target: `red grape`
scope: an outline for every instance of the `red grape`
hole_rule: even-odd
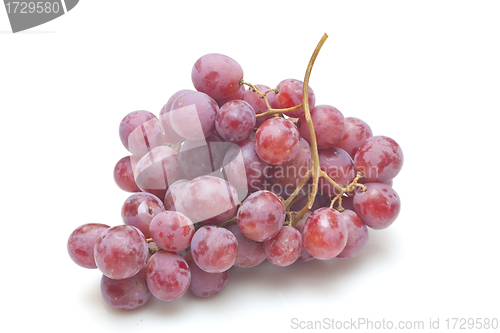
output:
[[[234,263],[236,259],[237,247],[237,241],[235,236],[227,229],[213,225],[205,225],[197,230],[191,241],[191,252],[196,265],[203,270],[209,273],[219,273],[228,270]]]
[[[311,211],[307,211],[297,223],[295,227],[301,234],[303,240],[303,230],[305,223],[307,219],[311,214],[312,213]],[[303,242],[302,243],[302,249],[300,254],[298,260],[305,261],[309,261],[314,259],[314,257],[309,254],[305,248]]]
[[[108,278],[107,276],[103,275],[101,281],[101,292],[104,299],[108,304],[114,308],[124,310],[132,310],[142,306],[147,302],[151,294],[149,291],[146,281],[146,276],[147,266],[144,264],[142,269],[135,275],[131,277],[117,280]]]
[[[88,223],[80,226],[73,231],[70,236],[67,243],[67,249],[71,259],[80,266],[86,268],[97,268],[94,257],[94,246],[101,233],[110,228],[108,225],[93,223]]]
[[[134,156],[126,156],[119,160],[116,164],[114,170],[114,179],[119,188],[125,191],[130,192],[138,192],[142,191],[138,188],[134,178],[134,174],[131,162],[131,158],[138,158]]]
[[[225,98],[217,99],[215,99],[219,107],[221,107],[226,103],[230,101],[237,100],[242,100],[246,90],[244,85],[241,85],[238,90],[229,96]]]
[[[179,166],[183,173],[185,178],[190,179],[209,174],[221,168],[224,155],[224,145],[219,138],[214,135],[210,135],[208,138],[200,140],[185,140],[179,150]]]
[[[340,148],[333,147],[335,148],[323,149],[318,151],[320,167],[330,178],[342,187],[345,187],[353,181],[355,177],[354,162],[347,152]],[[321,177],[318,184],[322,194],[327,195],[336,196],[339,192],[333,185],[323,178]]]
[[[325,105],[320,105],[310,109],[312,124],[313,122],[317,143],[318,149],[326,149],[335,147],[341,139],[344,134],[344,118],[341,112],[333,106]],[[310,143],[311,143],[309,130],[304,116],[299,119],[300,125],[300,135]]]
[[[159,198],[149,193],[142,192],[133,194],[128,197],[122,206],[121,213],[122,218],[125,224],[133,226],[139,229],[147,239],[151,236],[149,230],[152,219],[161,212],[165,211],[163,203]]]
[[[171,111],[174,102],[178,97],[188,92],[192,92],[192,90],[183,89],[177,92],[172,95],[167,102],[162,108],[160,112],[159,117],[160,123],[163,129],[167,141],[174,144],[182,141],[184,138],[177,134],[173,128],[170,119],[170,114],[167,113]]]
[[[260,114],[266,112],[268,109],[265,100],[258,95],[254,90],[250,88],[250,89],[246,90],[242,98],[242,99],[250,104],[254,110],[256,114]],[[269,104],[272,105],[276,95],[275,91],[271,91],[265,95],[267,99]],[[264,117],[260,117],[256,119],[256,126],[258,127],[266,120],[271,118],[271,116]],[[256,87],[263,93],[270,89],[268,86],[257,84]]]
[[[372,131],[368,124],[361,120],[357,118],[351,117],[347,117],[344,121],[344,126],[345,132],[341,139],[336,146],[343,149],[353,158],[354,158],[356,152],[363,142],[367,139],[373,136]]]
[[[150,225],[150,233],[153,240],[159,247],[166,250],[177,251],[184,250],[190,246],[191,240],[195,232],[194,226],[191,220],[181,213],[172,211],[166,211],[160,213],[153,218]]]
[[[187,263],[182,256],[176,253],[167,251],[161,251],[155,253],[148,262],[146,279],[150,292],[157,298],[164,301],[170,301],[179,298],[186,292],[189,287],[191,276],[190,269]]]
[[[289,226],[283,226],[276,236],[268,240],[264,241],[264,251],[268,260],[275,265],[283,267],[290,265],[298,259],[302,250],[302,234],[296,229]]]
[[[240,100],[234,100],[226,103],[218,110],[215,122],[216,129],[220,136],[229,142],[239,142],[249,137],[253,130],[256,124],[255,111],[247,102]]]
[[[280,117],[273,117],[273,118],[266,120],[258,129],[255,136],[255,149],[258,156],[267,163],[274,165],[281,165],[289,162],[295,158],[299,152],[300,142],[299,143],[300,137],[299,132],[296,126],[288,120]]]
[[[400,198],[394,189],[389,185],[378,183],[366,183],[367,190],[363,191],[358,188],[355,193],[353,201],[355,211],[366,225],[374,229],[384,229],[391,225],[397,217],[400,211]]]
[[[152,149],[165,143],[166,139],[158,119],[155,115],[148,111],[141,110],[132,112],[126,115],[121,122],[119,128],[119,132],[120,138],[125,148],[134,155],[138,156],[142,156]]]
[[[280,109],[289,108],[298,105],[302,103],[303,95],[303,82],[299,80],[291,79],[286,79],[279,83],[276,87],[280,90],[276,95],[271,106],[276,109]],[[315,95],[313,90],[309,86],[308,91],[308,100],[310,109],[314,107],[315,103]],[[294,118],[298,118],[304,116],[304,110],[302,107],[298,110],[286,113],[287,116]]]
[[[189,289],[195,296],[205,298],[214,296],[220,293],[225,287],[227,283],[228,279],[228,270],[218,273],[209,273],[203,270],[197,266],[192,257],[191,252],[187,252],[184,258],[188,264],[190,268],[191,272],[191,281]]]
[[[266,258],[266,254],[264,253],[263,244],[262,242],[257,242],[250,239],[243,234],[239,228],[237,224],[228,224],[225,228],[232,232],[236,238],[238,246],[237,251],[236,258],[234,266],[241,267],[253,267],[258,265],[263,262]]]
[[[360,218],[354,211],[350,210],[345,210],[340,214],[345,218],[348,234],[348,236],[346,245],[342,251],[337,257],[340,258],[351,258],[359,254],[367,244],[369,237],[367,226],[363,222]]]

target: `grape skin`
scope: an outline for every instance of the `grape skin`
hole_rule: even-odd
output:
[[[287,79],[280,82],[277,87],[279,91],[275,96],[272,102],[271,106],[276,109],[281,109],[290,108],[294,106],[298,105],[302,103],[303,95],[303,82],[299,80],[293,79]],[[309,108],[312,109],[315,105],[315,100],[316,100],[314,92],[309,86],[308,89],[308,98]],[[298,110],[286,113],[287,116],[294,118],[299,118],[305,115],[305,111],[302,107]]]
[[[355,212],[367,226],[373,229],[384,229],[390,226],[396,219],[400,211],[401,204],[399,196],[393,188],[387,184],[377,183],[366,183],[367,190],[363,191],[358,188],[354,194],[353,203]]]
[[[335,147],[344,135],[344,118],[341,112],[333,106],[325,105],[318,105],[310,110],[312,123],[313,123],[317,142],[318,149],[326,149]],[[304,116],[299,119],[300,125],[300,135],[310,143],[311,143],[309,130]]]
[[[269,164],[276,165],[282,165],[291,161],[297,156],[300,148],[300,136],[297,127],[290,121],[280,117],[273,117],[273,118],[266,120],[258,129],[255,136],[255,149],[258,156],[264,161]]]
[[[162,201],[155,196],[149,193],[142,192],[130,195],[122,205],[121,214],[122,219],[126,225],[134,226],[142,232],[146,238],[151,238],[149,230],[152,219],[158,214],[166,210]]]
[[[209,224],[216,224],[224,222],[235,214],[238,202],[238,196],[236,190],[228,182],[223,179],[212,176],[201,176],[190,181],[186,186],[181,200],[184,206],[184,210],[189,218],[195,223],[198,222]]]
[[[355,154],[358,149],[365,140],[373,136],[372,131],[368,124],[360,119],[353,117],[347,117],[344,121],[344,128],[345,132],[341,139],[336,146],[339,148],[343,149],[354,159]]]
[[[278,197],[273,193],[269,191],[264,191],[260,190],[250,195],[244,200],[239,209],[237,215],[237,222],[238,226],[244,235],[254,241],[262,242],[275,236],[282,228],[285,218],[285,209],[284,205]]]
[[[130,277],[138,273],[147,259],[148,249],[146,239],[142,233],[137,228],[127,225],[119,225],[106,230],[100,234],[95,244],[94,251],[94,255],[96,264],[103,274],[112,279],[122,279]]]
[[[164,203],[165,209],[171,211],[177,211],[181,212],[186,215],[182,202],[182,197],[186,186],[189,180],[185,179],[180,179],[172,184],[168,189],[165,196]]]
[[[297,223],[295,227],[301,234],[303,240],[303,230],[305,223],[307,219],[311,214],[312,213],[311,211],[307,211]],[[299,254],[298,260],[305,261],[310,261],[314,259],[314,257],[308,253],[304,246],[303,242],[302,241],[302,247],[300,255]]]
[[[195,296],[205,298],[214,296],[220,293],[225,287],[227,283],[228,279],[228,271],[217,273],[210,273],[206,272],[197,266],[193,259],[190,251],[184,255],[184,258],[188,264],[190,268],[191,272],[191,281],[189,289]]]
[[[361,219],[354,211],[350,210],[344,210],[341,214],[344,218],[346,222],[348,234],[347,242],[345,247],[342,251],[337,257],[345,259],[354,257],[362,251],[366,245],[369,239],[368,229]]]
[[[151,294],[149,291],[146,281],[147,266],[144,264],[142,269],[135,275],[131,277],[119,280],[111,279],[103,275],[101,281],[100,287],[103,298],[106,302],[108,304],[114,308],[122,310],[132,310],[142,306],[147,302]]]
[[[181,142],[184,138],[177,134],[173,128],[170,119],[170,114],[167,113],[171,111],[174,102],[178,97],[188,92],[192,92],[193,90],[184,89],[177,92],[172,95],[167,102],[160,111],[159,118],[161,126],[163,129],[167,142],[174,144]]]
[[[150,233],[153,240],[159,247],[166,250],[177,251],[184,250],[190,246],[191,240],[195,232],[194,226],[191,220],[181,213],[172,211],[166,211],[160,213],[153,218],[150,225]]]
[[[140,110],[138,111],[131,112],[122,119],[119,128],[119,132],[120,138],[125,148],[134,155],[138,156],[142,156],[147,153],[151,149],[162,145],[166,142],[166,138],[163,132],[163,130],[157,117],[149,111]]]
[[[258,95],[253,89],[249,88],[251,89],[246,90],[243,95],[242,99],[251,105],[254,110],[256,115],[266,112],[268,109],[265,100]],[[273,105],[276,94],[274,91],[271,91],[265,95],[267,99],[269,104]],[[258,127],[266,120],[271,118],[271,116],[262,117],[256,118],[256,127]],[[257,84],[255,85],[259,90],[259,91],[263,93],[270,89],[267,85]]]
[[[402,167],[404,159],[402,150],[396,141],[386,136],[373,136],[365,141],[359,148],[355,155],[354,162],[356,170],[363,173],[365,182],[370,183],[382,183],[396,177]]]
[[[228,229],[213,225],[205,225],[198,229],[192,239],[191,244],[191,252],[194,260],[197,266],[206,272],[211,273],[219,273],[228,270],[234,263],[236,259],[237,247],[237,242],[236,238]]]
[[[236,92],[225,98],[219,99],[215,99],[219,107],[219,108],[223,106],[226,103],[230,101],[237,100],[243,100],[243,97],[246,91],[245,86],[243,85],[241,85],[239,89]]]
[[[229,57],[221,54],[211,53],[200,57],[194,64],[191,75],[192,82],[196,90],[206,93],[215,99],[221,99],[229,97],[239,89],[239,83],[243,76],[243,70],[239,64],[236,61]]]
[[[131,162],[131,156],[125,156],[118,161],[115,166],[114,171],[114,178],[115,182],[119,188],[125,191],[130,192],[140,192],[140,190],[135,182],[133,170]]]
[[[200,176],[207,175],[221,168],[224,155],[224,145],[219,138],[214,135],[210,135],[208,138],[200,140],[185,140],[179,150],[179,155],[178,159],[180,168],[185,178],[189,179],[193,179]]]
[[[148,287],[152,295],[161,300],[166,301],[170,301],[180,297],[188,290],[191,279],[191,275],[190,268],[182,256],[177,253],[166,251],[156,252],[148,261],[146,279]]]
[[[337,210],[326,207],[317,210],[312,213],[306,221],[303,230],[303,242],[306,249],[315,259],[326,260],[336,257],[345,247],[347,240],[347,228],[346,223],[342,215]]]
[[[95,223],[90,223],[79,226],[71,233],[68,239],[67,248],[70,258],[81,267],[93,269],[97,268],[94,257],[94,246],[101,233],[110,228],[108,225]]]
[[[255,111],[247,102],[240,100],[234,100],[226,103],[218,110],[215,121],[216,129],[220,136],[229,142],[239,142],[249,137],[253,130],[256,124]]]
[[[263,243],[254,241],[250,239],[243,234],[239,228],[237,224],[230,224],[224,227],[232,232],[236,239],[238,244],[236,258],[234,266],[239,267],[243,267],[247,268],[256,266],[260,264],[266,259],[266,255],[264,252]]]
[[[353,181],[356,175],[355,176],[354,162],[347,152],[340,148],[335,147],[328,149],[323,149],[318,152],[320,167],[330,178],[342,187],[345,187]],[[340,192],[330,183],[322,177],[319,180],[318,185],[322,194],[326,195],[335,196]]]
[[[264,251],[267,259],[273,264],[277,266],[284,267],[290,265],[298,259],[301,254],[302,246],[302,235],[298,230],[290,226],[283,226],[276,236],[268,240],[264,241]]]

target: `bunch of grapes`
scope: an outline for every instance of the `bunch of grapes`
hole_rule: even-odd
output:
[[[374,136],[368,124],[358,118],[345,118],[339,110],[329,105],[315,105],[316,97],[308,82],[315,51],[304,80],[285,79],[272,89],[265,85],[248,83],[243,80],[243,70],[236,61],[222,54],[208,54],[196,60],[191,73],[195,90],[182,90],[173,94],[161,110],[158,117],[147,111],[137,111],[127,114],[120,123],[119,132],[122,143],[131,154],[119,160],[114,169],[115,182],[122,190],[132,192],[123,205],[121,213],[124,224],[112,227],[95,223],[81,225],[70,235],[67,246],[71,259],[82,267],[97,268],[102,272],[101,291],[106,302],[117,309],[134,309],[145,304],[151,295],[161,300],[170,301],[181,297],[188,289],[198,297],[210,297],[222,292],[228,280],[228,271],[234,266],[247,268],[256,266],[267,260],[276,266],[288,266],[299,260],[352,258],[362,251],[368,240],[368,228],[385,229],[393,223],[400,211],[400,200],[392,185],[392,181],[402,168],[403,156],[400,146],[387,136]]]

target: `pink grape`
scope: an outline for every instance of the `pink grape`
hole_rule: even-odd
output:
[[[170,114],[167,113],[171,111],[174,102],[178,97],[188,92],[192,92],[192,90],[185,89],[176,92],[171,96],[167,102],[160,111],[159,117],[160,123],[162,127],[167,140],[167,142],[174,144],[182,141],[184,138],[177,134],[173,128],[170,119]]]
[[[132,112],[126,115],[122,120],[119,127],[119,132],[120,138],[125,148],[134,155],[138,156],[142,156],[152,149],[165,143],[166,139],[159,121],[155,115],[148,111],[141,110]]]
[[[388,185],[379,183],[366,183],[367,191],[362,191],[359,187],[356,191],[353,199],[354,209],[356,213],[366,225],[373,229],[384,229],[391,225],[396,219],[400,211],[401,204],[399,196],[393,188]]]
[[[249,88],[251,89],[246,90],[243,95],[242,99],[251,105],[254,110],[256,115],[263,113],[267,111],[267,106],[265,100],[258,95],[253,89]],[[274,91],[271,91],[265,95],[267,99],[269,104],[273,105],[276,94]],[[256,127],[258,127],[266,120],[271,118],[271,116],[264,117],[260,117],[256,119]],[[256,87],[263,93],[270,89],[269,87],[265,85],[257,84]]]
[[[221,107],[226,103],[230,101],[237,100],[242,100],[246,90],[244,85],[241,85],[237,91],[229,96],[225,98],[219,99],[215,99],[219,107]]]
[[[214,296],[220,293],[225,287],[227,283],[228,279],[228,270],[218,273],[210,273],[206,272],[197,266],[192,257],[191,252],[187,252],[184,258],[188,264],[190,268],[191,272],[191,281],[189,289],[195,296],[205,298]]]
[[[246,197],[247,193],[259,190],[266,177],[266,171],[268,164],[261,160],[255,151],[255,145],[253,141],[249,139],[246,139],[233,145],[227,150],[223,160],[223,166],[227,179],[235,188],[239,194],[243,193],[242,201]]]
[[[341,112],[333,106],[325,105],[320,105],[310,109],[312,124],[313,122],[317,143],[318,149],[334,148],[340,141],[344,134],[344,118]],[[301,124],[300,129],[300,135],[310,143],[311,143],[310,135],[307,124],[304,116],[299,119]]]
[[[230,224],[224,227],[232,232],[236,239],[238,244],[236,258],[234,266],[239,267],[243,267],[247,268],[256,266],[262,263],[266,258],[262,242],[257,242],[250,239],[243,234],[239,228],[237,224]]]
[[[95,244],[94,253],[96,265],[103,274],[112,279],[122,279],[130,277],[138,273],[147,259],[148,249],[146,239],[142,233],[137,228],[127,225],[119,225],[103,231],[98,238]]]
[[[311,166],[311,149],[309,143],[301,137],[300,140],[299,151],[294,159],[287,163],[280,165],[271,166],[269,170],[269,179],[272,184],[279,184],[285,193],[289,195],[293,193],[293,192],[307,173]]]
[[[284,205],[278,197],[274,193],[267,191],[257,191],[246,198],[241,205],[237,214],[237,222],[238,226],[244,235],[252,240],[260,242],[270,239],[278,233],[281,229],[285,220],[285,209]]]
[[[356,152],[363,142],[367,139],[373,136],[372,131],[368,124],[361,120],[357,118],[352,117],[348,117],[344,119],[344,134],[339,142],[337,143],[336,147],[343,149],[353,158],[354,158]]]
[[[377,182],[382,183],[396,177],[402,168],[404,159],[402,150],[396,141],[386,136],[374,136],[367,139],[358,149],[354,158],[354,162],[356,170],[362,172],[364,176],[364,182],[371,183]]]
[[[159,198],[149,193],[141,192],[143,193],[134,193],[128,197],[122,206],[121,211],[121,215],[122,219],[126,225],[134,226],[140,230],[146,238],[150,238],[150,234],[149,230],[152,219],[158,214],[165,211],[163,203]]]
[[[238,196],[236,191],[233,186],[223,179],[212,176],[200,176],[190,181],[186,186],[181,200],[184,206],[184,210],[190,219],[194,222],[199,222],[209,224],[216,224],[224,222],[235,214],[238,202]]]
[[[326,207],[314,211],[308,218],[305,223],[303,230],[303,242],[306,249],[314,258],[324,260],[336,257],[344,248],[346,244],[348,235],[346,223],[342,215],[337,210]]]
[[[170,185],[176,181],[183,178],[183,174],[180,168],[178,159],[179,159],[178,153],[170,147],[165,146],[161,146],[153,149],[139,160],[136,166],[136,183],[140,189],[146,192],[154,194],[159,198],[164,198],[167,190]]]
[[[249,137],[253,130],[256,124],[255,111],[247,102],[240,100],[234,100],[226,103],[218,110],[215,121],[216,129],[220,136],[229,142],[239,142]]]
[[[187,92],[176,98],[172,105],[171,109],[172,110],[165,115],[170,117],[170,124],[173,130],[180,136],[186,139],[193,140],[200,140],[209,136],[215,131],[215,118],[219,108],[215,100],[202,92],[193,91],[191,92]]]
[[[266,120],[258,129],[255,136],[255,149],[258,156],[264,161],[269,164],[276,165],[282,165],[291,161],[296,157],[300,149],[300,136],[297,127],[290,121],[280,117],[273,117],[273,118]]]
[[[70,258],[77,264],[82,267],[94,269],[97,268],[94,257],[94,246],[101,233],[110,228],[108,225],[93,223],[89,223],[80,226],[73,231],[70,236],[67,243],[67,248]]]
[[[191,244],[191,252],[194,260],[197,266],[206,272],[211,273],[219,273],[228,270],[234,263],[236,259],[237,247],[237,241],[235,236],[227,229],[213,225],[205,225],[198,229],[192,239]]]
[[[114,179],[119,188],[125,191],[130,192],[139,192],[141,191],[138,187],[135,181],[134,176],[133,170],[131,162],[131,157],[135,156],[126,156],[119,160],[116,164],[114,170]]]
[[[216,99],[220,99],[228,97],[239,89],[239,83],[243,76],[243,70],[237,62],[231,58],[221,54],[213,53],[211,54],[207,54],[199,58],[195,63],[192,70],[191,76],[194,87],[199,91],[207,94]]]
[[[276,236],[268,240],[264,241],[264,251],[268,260],[275,265],[283,267],[290,265],[298,259],[302,250],[302,234],[296,229],[289,226],[283,226]]]
[[[208,138],[200,140],[185,140],[179,150],[179,166],[185,178],[190,179],[209,174],[221,168],[224,155],[224,145],[219,138],[214,135],[210,135]]]
[[[276,87],[280,90],[276,95],[271,106],[276,109],[280,109],[289,108],[298,105],[302,103],[303,95],[303,82],[299,80],[293,79],[286,79],[279,83]],[[308,96],[309,108],[312,109],[315,105],[315,95],[313,90],[309,86],[308,91]],[[298,118],[304,116],[305,113],[303,107],[298,110],[286,113],[287,116],[294,118]]]
[[[297,223],[295,227],[301,234],[303,240],[303,230],[305,223],[307,219],[311,214],[312,213],[311,211],[307,211]],[[303,242],[302,243],[302,248],[298,260],[305,261],[310,261],[314,259],[314,257],[309,254],[305,248]]]
[[[151,294],[149,291],[146,281],[146,276],[147,266],[144,264],[142,269],[135,275],[131,277],[117,280],[108,278],[107,276],[103,275],[101,281],[101,292],[104,299],[108,304],[114,308],[122,310],[132,310],[143,306],[148,300]]]
[[[155,216],[151,222],[150,227],[150,233],[153,240],[159,247],[166,250],[177,251],[184,250],[190,246],[191,240],[195,232],[194,226],[191,220],[181,213],[172,211],[164,211]]]
[[[152,295],[161,300],[166,301],[170,301],[180,297],[188,290],[191,279],[191,274],[189,266],[182,256],[177,253],[166,251],[155,252],[148,262],[146,278],[147,284]]]
[[[354,211],[350,210],[345,210],[341,214],[344,218],[346,222],[348,236],[346,245],[342,252],[336,257],[345,259],[347,258],[351,258],[359,254],[364,248],[369,240],[369,236],[367,227],[360,218]]]
[[[355,176],[354,162],[347,152],[340,148],[332,148],[319,150],[318,154],[319,156],[320,168],[334,181],[342,187],[346,186],[354,180]],[[326,195],[335,196],[339,193],[335,187],[322,177],[319,180],[319,185],[321,192]]]
[[[188,182],[188,179],[180,179],[172,184],[168,189],[165,196],[164,203],[165,209],[171,211],[179,211],[184,213],[183,209],[182,198],[185,188]]]

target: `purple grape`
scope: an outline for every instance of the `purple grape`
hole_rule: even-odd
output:
[[[300,142],[299,144],[300,137],[298,129],[293,123],[286,119],[279,117],[273,117],[273,118],[266,120],[258,129],[255,136],[255,149],[258,156],[264,161],[269,164],[276,165],[282,165],[289,162],[295,158],[299,152]]]
[[[182,172],[179,166],[178,158],[178,153],[170,147],[164,146],[160,146],[151,150],[151,152],[141,158],[136,166],[136,182],[139,188],[146,192],[154,194],[159,198],[164,198],[167,190],[170,185],[176,181],[183,178]]]
[[[232,232],[236,238],[238,246],[237,251],[236,258],[234,266],[241,267],[253,267],[258,265],[263,262],[266,258],[266,254],[264,252],[263,243],[254,241],[250,239],[243,234],[239,228],[237,224],[230,224],[224,227]]]
[[[67,248],[70,258],[77,264],[82,267],[94,269],[97,268],[94,257],[94,246],[101,233],[110,228],[108,225],[93,223],[89,223],[80,226],[73,231],[70,236],[67,243]]]
[[[134,156],[126,156],[119,160],[116,164],[114,170],[114,179],[119,188],[125,191],[130,192],[139,192],[141,191],[137,186],[135,182],[133,170],[131,162],[131,157],[138,158]]]
[[[357,189],[353,199],[354,209],[356,213],[366,225],[373,229],[384,229],[391,225],[396,219],[400,211],[400,198],[394,189],[388,185],[379,183],[368,183],[364,185],[368,188],[365,192],[360,189]]]
[[[119,128],[119,132],[120,138],[125,148],[134,155],[138,156],[142,156],[152,149],[161,145],[165,144],[166,140],[163,130],[157,117],[150,112],[141,110],[132,112],[126,115],[121,122]]]
[[[342,187],[345,187],[353,181],[355,177],[354,162],[347,152],[340,148],[333,147],[335,148],[323,149],[318,151],[320,167],[330,178]],[[335,196],[339,193],[337,189],[325,179],[321,177],[319,180],[319,188],[321,193],[325,195]]]
[[[302,250],[302,234],[296,229],[289,226],[283,226],[276,236],[268,240],[264,241],[264,251],[268,260],[275,265],[283,267],[290,265],[298,259]]]
[[[219,138],[214,135],[212,135],[207,138],[200,140],[185,140],[179,150],[179,165],[186,179],[193,179],[200,176],[207,175],[221,168],[224,155],[224,145]]]
[[[289,108],[298,105],[302,103],[303,95],[303,82],[299,80],[293,79],[286,79],[279,83],[276,87],[280,90],[276,95],[271,105],[273,108],[280,109]],[[315,104],[315,95],[310,86],[308,89],[308,96],[309,108],[312,109]],[[293,118],[298,118],[304,116],[305,113],[303,108],[299,108],[301,109],[291,112],[287,112],[286,115]]]
[[[170,124],[173,130],[180,136],[186,139],[193,140],[199,140],[209,137],[215,130],[215,118],[219,108],[215,100],[206,94],[200,92],[194,91],[192,92],[187,92],[181,95],[173,102],[171,111],[165,114],[165,115],[170,117]]]
[[[225,141],[232,142],[239,142],[249,137],[253,130],[256,123],[255,112],[251,106],[247,102],[240,100],[234,100],[226,103],[218,110],[215,121],[216,129],[219,134]]]
[[[267,191],[257,191],[246,198],[241,205],[237,214],[237,220],[238,226],[244,235],[252,240],[260,242],[267,240],[275,236],[281,229],[285,220],[285,208],[282,202],[274,193]]]
[[[159,247],[166,250],[177,251],[184,250],[190,246],[191,240],[195,232],[194,226],[191,220],[181,213],[172,211],[166,211],[160,213],[153,218],[150,225],[150,233],[153,240]]]
[[[364,176],[364,181],[368,183],[373,183],[377,182],[382,183],[396,177],[402,168],[404,159],[402,150],[395,140],[385,136],[374,136],[367,139],[359,148],[356,153],[354,160],[356,171],[362,172]]]
[[[359,254],[363,250],[367,243],[369,238],[367,226],[363,222],[360,218],[354,211],[350,210],[345,210],[340,214],[345,218],[348,234],[347,242],[345,247],[342,251],[337,257],[340,258],[351,258]]]
[[[191,246],[191,252],[194,260],[197,266],[206,272],[211,273],[219,273],[228,270],[234,263],[236,259],[237,247],[237,241],[235,236],[227,229],[213,225],[205,225],[197,230],[192,239]]]
[[[131,277],[139,272],[146,260],[148,252],[148,246],[145,237],[137,228],[127,225],[120,225],[106,230],[100,234],[95,244],[94,251],[95,261],[97,266],[103,274],[112,279],[122,279]]]
[[[146,281],[146,276],[147,266],[144,264],[142,269],[135,275],[131,277],[119,280],[111,279],[104,275],[102,276],[101,283],[101,293],[105,301],[114,308],[122,310],[132,310],[142,306],[147,302],[151,294],[149,291]]]
[[[306,249],[314,258],[322,260],[330,259],[336,257],[345,247],[347,240],[347,228],[346,223],[342,215],[337,211],[333,209],[325,207],[314,211],[308,218],[305,223],[303,230],[303,242]]]
[[[315,135],[316,135],[318,149],[326,149],[335,147],[344,135],[344,118],[341,112],[333,106],[325,105],[319,105],[310,110],[312,122],[314,126]],[[311,143],[309,130],[304,116],[299,119],[301,124],[300,129],[300,135],[310,143]]]
[[[122,206],[121,213],[122,218],[125,224],[138,228],[146,238],[151,238],[149,230],[152,219],[158,214],[165,211],[163,203],[159,198],[149,193],[142,192],[133,194],[128,197]]]
[[[195,296],[205,298],[214,296],[220,293],[225,287],[227,283],[228,279],[228,270],[218,273],[210,273],[206,272],[197,266],[190,251],[184,257],[190,268],[191,272],[191,281],[189,289]]]
[[[354,158],[356,152],[363,142],[367,139],[373,136],[372,131],[368,124],[361,120],[357,118],[352,117],[348,117],[344,119],[344,128],[345,132],[340,141],[337,143],[336,147],[343,149],[353,158]]]
[[[147,267],[146,281],[151,294],[157,298],[164,301],[170,301],[180,297],[188,290],[191,279],[191,274],[189,266],[182,256],[176,253],[167,251],[161,251],[155,253],[148,262]]]
[[[210,95],[212,98],[217,99],[227,98],[234,93],[240,88],[239,83],[243,76],[243,71],[241,67],[236,61],[229,57],[221,54],[213,53],[200,57],[195,63],[192,70],[191,76],[194,87],[199,91]]]
[[[238,196],[236,190],[228,182],[223,179],[212,176],[201,176],[192,180],[187,184],[182,197],[182,202],[184,206],[184,210],[189,218],[194,222],[200,222],[208,224],[216,224],[224,222],[235,214],[238,202]]]

